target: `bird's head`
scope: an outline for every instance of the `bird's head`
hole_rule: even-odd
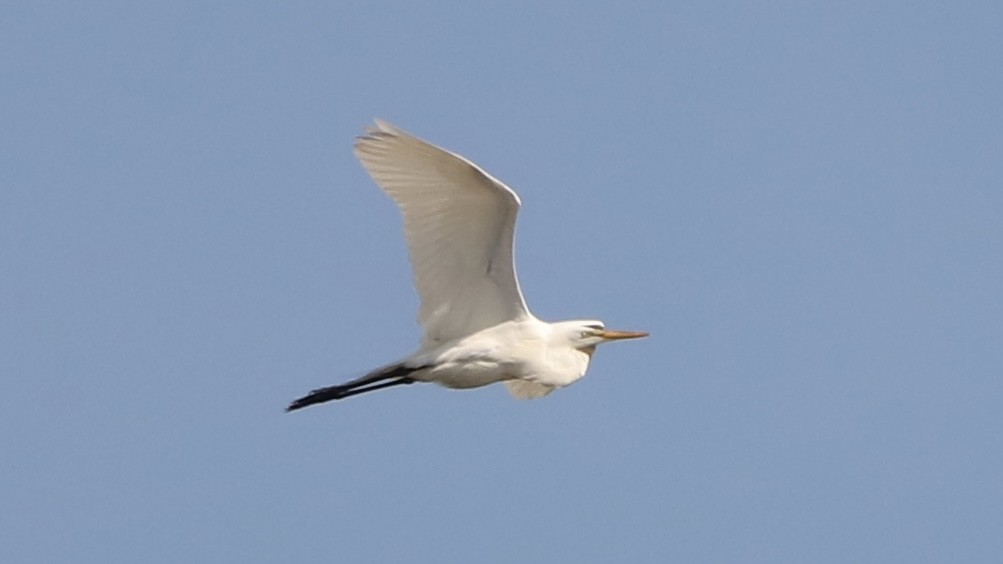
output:
[[[614,330],[606,329],[602,321],[594,320],[576,320],[563,322],[557,324],[562,335],[570,342],[572,347],[591,355],[597,345],[611,341],[641,338],[649,336],[648,332]]]

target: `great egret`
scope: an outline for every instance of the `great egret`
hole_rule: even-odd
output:
[[[379,119],[355,143],[355,154],[377,184],[393,199],[402,212],[415,283],[421,302],[417,320],[425,331],[421,346],[414,354],[347,383],[317,389],[289,404],[287,411],[389,387],[417,382],[433,382],[451,388],[473,388],[503,381],[512,395],[521,399],[538,398],[583,378],[597,345],[608,341],[646,337],[645,332],[607,330],[599,320],[580,320],[546,323],[530,314],[520,290],[513,261],[513,236],[520,200],[512,189],[463,157],[423,141]]]

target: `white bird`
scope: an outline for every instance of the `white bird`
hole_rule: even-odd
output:
[[[344,384],[317,389],[289,404],[288,411],[384,388],[417,382],[432,382],[451,388],[475,388],[502,381],[514,397],[525,399],[540,397],[583,378],[597,345],[608,341],[646,337],[645,332],[607,330],[599,320],[578,320],[549,323],[539,320],[529,312],[517,281],[513,257],[513,237],[520,200],[514,191],[466,158],[423,141],[379,119],[355,142],[355,154],[376,183],[392,198],[402,212],[415,283],[421,301],[417,320],[425,331],[421,346],[414,354]]]

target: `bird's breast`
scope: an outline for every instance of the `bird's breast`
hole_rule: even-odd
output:
[[[531,376],[529,380],[550,386],[561,387],[569,385],[582,378],[588,369],[590,354],[574,349],[568,349],[557,351],[551,351],[530,367]]]

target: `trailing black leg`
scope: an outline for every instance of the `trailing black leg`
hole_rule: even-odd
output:
[[[406,376],[421,368],[411,368],[400,365],[394,365],[380,370],[344,384],[316,389],[305,396],[294,401],[287,407],[286,412],[297,410],[312,405],[345,398],[364,393],[399,385],[415,383],[416,379]]]

